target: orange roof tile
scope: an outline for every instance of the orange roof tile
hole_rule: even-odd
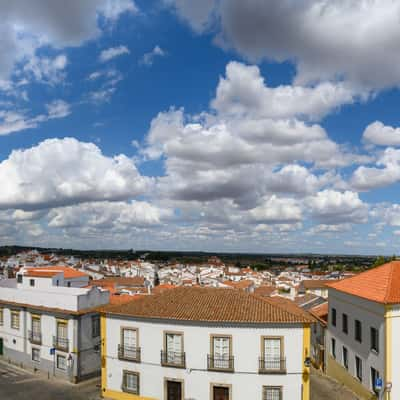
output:
[[[392,261],[381,266],[368,270],[357,275],[337,282],[328,284],[327,286],[336,290],[376,302],[386,304],[395,304],[400,303],[400,261]]]
[[[51,277],[56,275],[61,272],[64,274],[64,278],[67,279],[83,277],[88,277],[88,275],[82,272],[69,267],[57,266],[53,266],[49,267],[43,267],[29,268],[25,269],[24,276],[39,277]]]
[[[153,319],[161,319],[185,321],[246,323],[298,323],[313,322],[314,320],[296,307],[274,304],[264,299],[242,291],[212,288],[177,287],[178,288],[161,292],[152,296],[141,296],[136,301],[125,304],[108,306],[103,309],[105,313],[110,314],[125,315],[142,318]]]

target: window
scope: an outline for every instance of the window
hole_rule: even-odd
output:
[[[39,362],[40,362],[40,349],[38,348],[32,348],[32,361]]]
[[[331,341],[331,353],[334,358],[336,358],[336,342],[334,338],[332,338]]]
[[[67,283],[67,287],[71,287],[71,283],[69,280]]]
[[[348,332],[348,318],[347,314],[342,314],[342,331],[347,334]]]
[[[23,275],[22,274],[18,274],[17,277],[17,281],[18,283],[22,283],[23,279]]]
[[[342,353],[342,357],[343,365],[347,370],[348,368],[348,352],[347,348],[343,346]]]
[[[138,395],[139,395],[139,373],[135,372],[128,371],[124,371],[123,374],[123,383],[122,387],[123,391]]]
[[[360,321],[359,320],[355,320],[355,340],[361,343],[362,341],[362,326]]]
[[[165,332],[164,343],[164,353],[162,363],[171,365],[183,366],[185,362],[184,357],[183,346],[183,335],[179,333]]]
[[[92,336],[93,338],[101,336],[100,335],[100,316],[98,315],[94,316],[92,316]]]
[[[282,400],[282,388],[280,387],[268,386],[264,386],[263,389],[263,400]]]
[[[263,342],[262,355],[262,362],[261,369],[266,370],[284,370],[283,355],[282,357],[283,351],[283,337],[264,337],[262,341]]]
[[[20,316],[19,311],[11,311],[11,328],[13,329],[17,329],[18,331],[20,324]]]
[[[31,330],[29,333],[30,340],[32,343],[41,344],[41,321],[40,316],[36,315],[32,315],[31,320]]]
[[[56,362],[57,369],[64,370],[64,372],[67,368],[66,359],[66,357],[61,355],[57,355]]]
[[[4,312],[3,308],[0,308],[0,326],[3,326],[4,322]]]
[[[378,371],[371,367],[371,388],[376,394],[380,392],[375,389],[375,383],[376,381],[380,376]]]
[[[336,310],[337,309],[333,308],[331,310],[331,322],[333,326],[336,326]]]
[[[68,322],[64,320],[59,320],[57,321],[56,330],[56,335],[54,343],[54,347],[62,351],[68,351]]]
[[[233,358],[231,357],[232,345],[232,338],[229,336],[218,336],[216,335],[211,337],[211,354],[209,366],[210,369],[222,369],[229,370],[233,369]]]
[[[30,279],[30,286],[33,287],[35,286],[35,280],[34,279]]]
[[[362,383],[362,360],[357,356],[355,356],[356,368],[356,376]]]
[[[379,332],[376,328],[372,327],[371,327],[370,331],[371,341],[371,350],[378,352],[379,352]]]
[[[140,357],[140,352],[138,346],[138,333],[137,329],[125,328],[121,328],[121,344],[119,348],[119,357],[122,359],[126,359],[135,361],[139,361]]]

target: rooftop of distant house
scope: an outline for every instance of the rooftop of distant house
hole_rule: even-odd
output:
[[[70,279],[84,277],[88,277],[88,274],[82,272],[70,267],[60,266],[48,266],[44,267],[40,267],[24,268],[24,276],[33,277],[52,277],[60,273],[63,273],[65,279]]]

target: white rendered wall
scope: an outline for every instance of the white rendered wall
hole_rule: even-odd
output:
[[[252,328],[196,326],[162,323],[137,322],[132,320],[107,318],[106,333],[107,390],[121,391],[122,377],[122,370],[128,370],[140,372],[140,395],[158,399],[164,399],[164,378],[184,379],[184,398],[194,400],[205,400],[210,398],[210,383],[228,384],[232,385],[232,399],[262,399],[262,385],[283,386],[283,399],[301,400],[303,359],[303,326],[295,325],[265,328]],[[261,354],[261,336],[284,336],[284,345],[286,361],[287,374],[279,375],[258,375],[258,360]],[[235,373],[212,372],[207,371],[207,354],[210,354],[210,334],[232,335],[233,354],[235,358]],[[160,352],[163,348],[163,331],[178,331],[184,333],[184,350],[186,354],[186,369],[169,368],[160,366]],[[118,345],[120,341],[120,330],[122,326],[135,328],[139,329],[139,345],[141,349],[141,363],[136,363],[118,360]]]
[[[345,346],[348,350],[348,371],[352,376],[356,377],[355,355],[356,355],[362,360],[363,378],[362,384],[369,390],[372,391],[371,373],[370,368],[372,367],[377,370],[383,379],[385,371],[385,320],[384,322],[385,309],[384,305],[337,291],[333,289],[329,289],[329,318],[326,342],[326,353],[332,355],[331,346],[331,339],[335,337],[336,343],[336,359],[339,364],[343,365],[342,354],[342,347]],[[379,353],[370,350],[371,341],[370,336],[370,330],[371,326],[379,330]],[[360,321],[362,325],[362,342],[355,341],[354,324],[356,319]],[[348,334],[343,333],[342,328],[342,313],[348,314]],[[337,316],[336,327],[333,326],[331,318],[332,312],[332,308],[335,308]]]

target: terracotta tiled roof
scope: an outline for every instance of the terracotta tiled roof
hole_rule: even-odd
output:
[[[135,276],[137,277],[108,277],[96,282],[106,281],[105,282],[113,283],[117,286],[127,286],[131,287],[140,286],[144,286],[145,281],[144,277]]]
[[[119,305],[128,303],[132,301],[134,301],[140,298],[140,295],[134,295],[134,296],[126,294],[111,294],[110,297],[110,304],[113,305]]]
[[[332,283],[332,280],[303,280],[301,283],[304,288],[307,289],[319,289],[326,288],[326,284],[331,283]]]
[[[304,313],[285,306],[274,304],[264,299],[245,292],[226,289],[208,288],[194,288],[181,287],[166,291],[150,296],[144,296],[133,302],[121,305],[104,307],[103,311],[109,314],[125,315],[135,317],[153,319],[162,319],[186,321],[217,322],[246,323],[301,323],[313,321],[311,317],[306,317]]]
[[[273,286],[264,285],[259,287],[254,290],[254,294],[255,294],[259,296],[264,296],[268,297],[277,290],[277,288]]]
[[[222,282],[225,285],[238,289],[246,289],[254,285],[254,282],[251,280],[243,280],[236,282],[227,280]]]
[[[317,318],[317,319],[325,325],[326,325],[328,318],[328,302],[325,302],[325,303],[318,305],[310,309],[309,310],[310,314]]]
[[[49,266],[51,267],[46,267],[26,268],[24,274],[25,276],[38,277],[51,277],[56,275],[62,272],[64,274],[64,278],[67,279],[83,277],[88,277],[88,275],[82,272],[69,267],[57,266]]]
[[[275,297],[262,298],[266,301],[274,305],[285,308],[286,309],[293,313],[301,315],[306,319],[309,319],[315,322],[314,318],[312,318],[308,312],[304,310],[300,307],[293,301],[289,299],[279,296],[273,296]]]
[[[339,291],[380,303],[387,304],[395,304],[400,303],[400,261],[393,261],[381,266],[371,269],[349,278],[329,284],[328,287],[332,288]]]

